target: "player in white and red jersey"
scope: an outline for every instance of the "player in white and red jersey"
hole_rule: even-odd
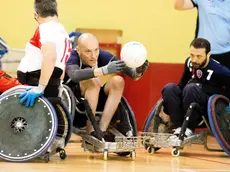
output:
[[[27,43],[25,56],[24,56],[19,65],[17,73],[18,79],[20,83],[29,85],[36,86],[19,96],[21,97],[20,103],[26,102],[26,106],[33,106],[35,99],[43,94],[47,97],[57,97],[60,83],[60,79],[64,72],[66,62],[68,59],[71,52],[71,43],[68,35],[65,29],[58,21],[57,3],[56,0],[35,0],[34,4],[35,12],[34,18],[39,24],[32,39]]]

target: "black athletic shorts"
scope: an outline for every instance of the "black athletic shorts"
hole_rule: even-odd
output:
[[[74,127],[81,128],[86,126],[86,122],[88,118],[87,117],[85,114],[81,114],[76,111],[75,113],[75,117],[73,123]],[[104,108],[107,98],[107,96],[104,91],[104,86],[106,85],[102,86],[99,93],[99,97],[97,109],[96,111],[100,111],[102,112]],[[78,100],[80,100],[80,98],[82,98],[80,89],[80,85],[78,84],[77,83],[74,87],[72,84],[71,89]],[[77,108],[81,110],[82,111],[86,110],[85,109],[83,105],[83,104],[79,103],[81,104],[77,105]]]

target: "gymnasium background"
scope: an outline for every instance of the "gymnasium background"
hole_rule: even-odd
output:
[[[59,12],[59,20],[65,27],[69,33],[76,30],[76,28],[109,29],[113,29],[122,30],[122,44],[131,41],[139,41],[145,45],[148,51],[148,59],[151,64],[145,76],[140,81],[133,81],[125,76],[126,83],[125,96],[128,100],[135,114],[139,130],[141,130],[145,119],[160,96],[161,88],[167,83],[171,81],[177,82],[184,66],[182,64],[188,55],[188,50],[189,44],[194,37],[196,21],[196,10],[179,12],[173,9],[173,0],[118,0],[114,1],[110,0],[58,0]],[[9,0],[5,1],[1,0],[0,13],[0,36],[6,41],[9,46],[19,48],[24,48],[26,43],[32,36],[37,25],[33,17],[33,0]]]

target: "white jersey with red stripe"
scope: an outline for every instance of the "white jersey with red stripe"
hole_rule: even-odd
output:
[[[57,54],[55,67],[61,68],[63,70],[65,67],[66,62],[68,59],[70,55],[71,51],[71,42],[67,33],[65,29],[61,24],[57,22],[51,21],[52,22],[48,22],[40,24],[36,30],[34,35],[32,39],[27,43],[25,50],[25,55],[22,59],[19,65],[18,70],[24,73],[29,72],[40,70],[41,70],[43,55],[41,51],[41,48],[43,44],[47,42],[51,42],[55,43],[56,47],[56,54]]]

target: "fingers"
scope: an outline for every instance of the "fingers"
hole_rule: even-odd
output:
[[[29,106],[32,107],[34,105],[35,101],[35,99],[39,97],[40,95],[41,97],[43,93],[42,92],[40,93],[33,92],[32,90],[28,89],[29,90],[31,91],[26,91],[20,95],[19,94],[19,98],[21,98],[19,102],[22,104],[25,103],[27,108]]]
[[[32,107],[34,105],[35,99],[36,98],[31,98],[30,101],[30,106]]]
[[[28,94],[26,93],[24,93],[20,95],[21,97],[19,98],[23,98],[20,100],[20,104],[22,104],[27,100],[28,96]]]
[[[123,68],[127,66],[124,64],[120,64],[116,66],[119,68]]]
[[[29,94],[26,102],[26,106],[28,107],[30,105],[31,97]]]
[[[149,65],[149,63],[147,59],[141,67],[142,67],[142,72],[145,72],[147,69]]]
[[[145,68],[144,69],[148,68],[149,64],[148,60],[146,58],[146,60],[141,67]]]
[[[24,96],[28,93],[26,92],[25,92],[21,94],[20,93],[19,98],[25,97]]]
[[[120,72],[126,67],[126,63],[125,65],[124,61],[118,61],[120,62],[116,64],[117,71]]]
[[[147,59],[140,67],[136,68],[136,72],[139,73],[143,73],[148,69],[149,63]]]
[[[121,60],[110,62],[116,65],[125,65],[124,61]]]
[[[149,63],[147,59],[142,66],[144,67],[148,67],[149,65]]]
[[[114,72],[113,73],[121,72],[124,68],[126,66],[124,62],[125,61],[118,60],[116,61],[112,61],[110,65],[112,65],[114,68]]]

